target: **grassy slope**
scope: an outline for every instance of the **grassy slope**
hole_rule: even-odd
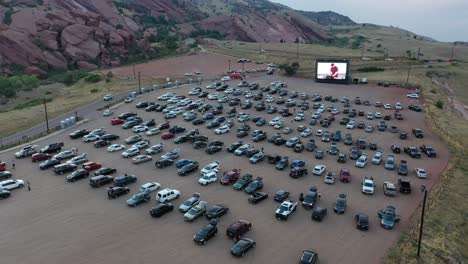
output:
[[[433,90],[430,80],[420,71],[413,81],[431,89],[422,89],[426,102],[425,107],[427,119],[438,134],[449,146],[451,157],[449,168],[444,172],[439,188],[430,194],[429,208],[426,213],[420,261],[415,257],[419,230],[419,218],[420,212],[416,214],[415,227],[409,234],[402,237],[398,244],[394,246],[390,252],[386,263],[466,263],[468,259],[468,242],[466,238],[468,234],[468,225],[466,224],[468,205],[465,198],[468,187],[468,163],[466,159],[466,147],[468,143],[466,136],[468,129],[468,122],[462,119],[459,114],[446,107],[442,110],[435,107],[434,102],[444,97],[444,92],[440,89]],[[455,83],[460,82],[456,74],[451,80]],[[468,65],[461,65],[466,74],[468,70]],[[467,78],[463,75],[462,79]]]
[[[121,80],[114,78],[113,82],[105,83],[104,81],[93,84],[89,84],[81,81],[70,87],[65,87],[61,85],[57,85],[54,89],[53,93],[57,96],[53,97],[53,101],[47,104],[49,118],[53,118],[65,113],[94,100],[98,100],[108,93],[116,93],[131,89],[137,85],[136,83],[125,80]],[[9,124],[8,126],[0,126],[0,138],[13,134],[41,123],[45,121],[44,107],[43,104],[24,109],[5,112],[0,113],[0,123]],[[99,90],[97,93],[91,93],[91,90],[95,88]],[[148,81],[144,80],[141,85],[148,83]]]
[[[389,252],[388,258],[382,261],[388,263],[463,263],[468,262],[468,242],[466,238],[468,234],[468,227],[466,223],[468,208],[465,197],[468,189],[468,165],[465,148],[468,144],[466,133],[468,129],[468,122],[461,118],[459,113],[454,111],[449,107],[443,90],[434,86],[431,81],[426,75],[427,71],[451,72],[448,82],[462,101],[468,100],[468,91],[465,87],[468,76],[468,64],[460,63],[456,66],[438,66],[427,68],[416,64],[412,69],[410,77],[410,83],[420,85],[426,101],[425,108],[427,119],[434,130],[449,146],[451,157],[450,163],[448,168],[441,177],[441,184],[430,193],[427,212],[425,220],[424,236],[420,262],[415,257],[418,234],[418,225],[420,212],[415,214],[414,229],[403,235],[400,240]],[[267,50],[269,55],[263,55],[259,53],[260,47],[258,43],[221,42],[219,47],[214,46],[207,48],[212,51],[250,59],[276,63],[298,61],[302,66],[300,75],[310,76],[313,68],[313,57],[341,56],[360,57],[360,50],[340,49],[318,45],[300,45],[300,59],[295,57],[295,44],[262,44],[262,49]],[[375,81],[381,80],[406,83],[407,61],[397,62],[373,61],[369,62],[353,60],[354,68],[366,65],[380,65],[387,69],[383,72],[359,74]],[[398,41],[389,45],[390,55],[394,52],[398,52],[419,46],[428,51],[425,55],[427,57],[447,60],[451,56],[444,52],[450,46],[446,44],[435,43],[409,39],[400,41],[401,46],[397,47]],[[458,52],[455,58],[468,59],[468,48],[462,52]],[[443,110],[437,108],[433,105],[440,98],[446,103]],[[392,38],[391,32],[384,30],[377,39],[387,39],[382,35],[387,34],[388,38]],[[271,49],[287,52],[271,52]],[[302,57],[303,52],[308,55]]]

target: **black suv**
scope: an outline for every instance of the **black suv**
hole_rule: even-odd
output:
[[[117,135],[111,134],[108,134],[101,136],[101,140],[110,141],[118,140],[120,137]]]
[[[114,178],[114,185],[122,187],[129,184],[134,183],[137,181],[137,177],[134,175],[126,175],[122,176],[118,176]]]
[[[151,209],[150,211],[150,215],[153,217],[160,217],[165,214],[173,210],[174,208],[174,206],[170,203],[161,203]]]
[[[217,221],[213,219],[209,224],[204,227],[200,229],[194,237],[194,242],[198,243],[199,244],[206,244],[209,239],[213,237],[217,234]]]
[[[174,160],[168,159],[161,159],[157,161],[156,160],[155,166],[158,168],[164,168],[170,166],[174,164]]]
[[[188,175],[188,174],[198,170],[199,164],[198,162],[194,162],[183,166],[182,168],[178,170],[178,174],[181,176],[185,176]]]
[[[85,178],[89,176],[89,171],[88,171],[84,169],[80,169],[75,171],[74,172],[66,177],[68,182],[75,182],[77,180]]]
[[[48,153],[48,154],[52,153],[56,153],[60,152],[65,143],[61,142],[59,143],[54,143],[50,144],[47,146],[41,149],[41,152],[44,153]]]
[[[71,172],[77,169],[77,165],[73,164],[61,164],[54,166],[54,167],[53,171],[57,174],[61,175],[67,173]]]
[[[239,240],[241,236],[251,230],[252,225],[250,222],[243,220],[237,220],[228,227],[226,231],[226,235],[231,239],[235,239]]]
[[[85,129],[80,129],[82,130],[77,130],[69,134],[69,136],[71,139],[75,139],[80,138],[90,133],[91,132]]]
[[[108,193],[108,199],[114,199],[118,197],[129,193],[130,191],[131,190],[127,187],[124,187],[117,186],[109,188]]]
[[[108,184],[113,182],[113,178],[112,176],[104,175],[101,175],[93,177],[90,180],[90,185],[97,188],[102,186],[103,185]]]

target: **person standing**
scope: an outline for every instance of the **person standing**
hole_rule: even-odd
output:
[[[30,183],[31,182],[27,181],[27,185],[28,191],[31,191]]]

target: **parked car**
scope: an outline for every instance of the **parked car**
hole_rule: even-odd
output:
[[[253,195],[252,193],[248,199],[249,203],[254,204],[256,204],[268,198],[268,194],[265,192],[254,192]]]
[[[363,213],[359,213],[355,215],[356,228],[361,230],[365,230],[365,231],[369,229],[369,219],[368,215],[367,215]]]
[[[134,195],[129,199],[127,201],[127,205],[131,207],[135,207],[139,204],[141,203],[145,203],[150,201],[150,195],[146,193],[138,193]]]
[[[246,188],[244,189],[247,194],[251,194],[258,191],[263,189],[264,185],[263,182],[263,178],[261,177],[257,177],[254,181],[250,182]]]
[[[150,215],[153,217],[160,217],[169,212],[173,210],[174,206],[170,203],[161,203],[157,205],[150,210]]]
[[[321,221],[322,221],[327,214],[327,210],[326,208],[316,207],[313,211],[311,216],[312,220]]]
[[[384,210],[378,210],[377,214],[378,216],[381,220],[380,222],[382,227],[386,229],[393,229],[396,224],[400,221],[400,216],[396,214],[396,210],[395,207],[391,206],[387,206]]]
[[[241,236],[251,230],[252,226],[253,225],[249,222],[244,220],[237,220],[231,224],[227,229],[226,231],[226,235],[229,237],[227,238],[239,240]]]
[[[217,234],[217,221],[213,219],[213,220],[209,222],[209,224],[200,229],[195,235],[194,238],[194,242],[198,243],[199,245],[204,244],[208,243],[206,242]]]
[[[397,192],[395,184],[390,181],[385,181],[383,184],[383,190],[385,195],[390,196],[396,196]]]
[[[127,194],[131,191],[130,190],[128,187],[120,187],[117,186],[109,188],[107,193],[108,195],[108,199],[115,199],[120,196]]]

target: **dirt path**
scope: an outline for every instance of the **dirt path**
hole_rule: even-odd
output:
[[[454,109],[460,113],[465,120],[468,120],[468,106],[456,98],[454,91],[450,86],[449,84],[436,78],[431,78],[433,84],[436,85],[442,89],[447,95],[449,103],[453,109]]]

